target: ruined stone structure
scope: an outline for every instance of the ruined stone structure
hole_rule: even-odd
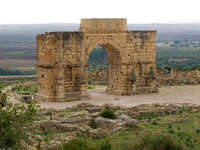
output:
[[[164,86],[173,85],[184,85],[182,84],[190,85],[199,85],[200,83],[200,71],[198,69],[190,71],[180,71],[172,68],[171,70],[164,69],[160,70],[157,70],[157,86],[160,87],[164,85]]]
[[[185,71],[182,71],[171,68],[171,70],[163,69],[157,69],[156,77],[156,81],[157,87],[167,86],[172,85],[199,85],[200,83],[200,70],[197,70],[199,69],[188,71],[190,70]],[[107,74],[108,74],[107,70],[101,69],[97,71],[95,70],[89,73],[89,83],[92,85],[107,85],[108,78]]]
[[[83,97],[88,97],[87,91],[88,87],[88,61],[91,51],[98,46],[102,47],[107,51],[108,61],[108,85],[106,93],[116,95],[130,95],[134,94],[158,92],[155,81],[156,71],[156,31],[128,31],[126,19],[82,19],[79,31],[71,32],[53,32],[37,35],[37,67],[38,87],[37,100],[54,101],[62,101],[80,99]]]

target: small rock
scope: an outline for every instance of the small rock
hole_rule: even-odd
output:
[[[40,135],[35,135],[35,138],[38,140],[43,140],[43,137]]]
[[[130,128],[133,129],[138,128],[138,123],[136,119],[130,119],[125,122],[125,126]]]
[[[76,131],[80,128],[79,127],[78,125],[70,124],[61,124],[59,127],[60,130],[64,132],[66,131],[71,132]]]
[[[95,123],[97,126],[97,128],[100,128],[110,130],[114,129],[117,125],[117,121],[115,120],[105,118],[101,117],[99,117],[95,119]]]
[[[87,107],[86,110],[87,111],[90,113],[93,113],[101,111],[100,110],[100,108],[98,107]]]
[[[75,124],[79,124],[80,126],[80,124],[84,125],[88,125],[89,123],[92,119],[92,117],[86,116],[79,116],[77,117],[69,118],[62,121],[62,123]]]
[[[131,118],[127,115],[121,114],[122,115],[118,116],[118,119],[124,120],[125,121],[130,119]]]

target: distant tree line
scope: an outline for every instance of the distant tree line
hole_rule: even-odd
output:
[[[89,66],[88,71],[89,69],[89,72],[94,70],[105,69],[107,68],[107,55],[106,51],[102,48],[100,47],[95,48],[91,53],[88,61]]]
[[[4,76],[19,75],[32,75],[36,74],[36,71],[25,71],[13,69],[10,69],[0,68],[0,76]]]

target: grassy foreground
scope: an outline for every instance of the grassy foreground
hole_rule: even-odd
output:
[[[129,150],[188,150],[199,150],[200,144],[200,113],[191,113],[187,111],[182,110],[179,114],[175,115],[157,116],[142,116],[140,119],[139,128],[132,130],[134,129],[125,128],[120,131],[114,133],[107,137],[103,139],[91,139],[80,137],[82,138],[76,138],[60,147],[57,148],[57,150],[83,150],[81,149],[87,150]],[[103,149],[100,147],[104,147]]]
[[[182,104],[178,107],[171,107],[167,105],[162,107],[162,104],[143,105],[132,108],[113,107],[113,111],[109,110],[103,111],[103,107],[90,105],[86,106],[82,105],[72,108],[58,111],[50,109],[51,110],[41,110],[37,113],[31,109],[25,109],[24,107],[16,106],[16,110],[23,107],[21,115],[16,115],[14,107],[8,107],[8,110],[0,107],[1,114],[0,121],[0,131],[6,131],[4,132],[0,132],[0,136],[8,146],[16,146],[18,142],[23,136],[18,137],[11,134],[16,133],[9,129],[16,131],[15,128],[20,129],[21,125],[21,116],[24,118],[33,114],[38,116],[35,117],[36,119],[31,120],[31,124],[27,124],[27,130],[21,127],[20,134],[22,130],[28,132],[23,134],[26,134],[36,138],[26,143],[32,145],[35,149],[36,145],[38,150],[50,145],[51,147],[53,141],[57,142],[60,140],[61,145],[57,146],[54,150],[199,150],[200,144],[200,105],[193,105],[196,107],[190,107],[186,105]],[[92,116],[107,118],[114,120],[117,120],[121,113],[138,120],[138,127],[136,128],[123,127],[118,129],[107,130],[101,127],[100,130],[104,130],[108,133],[106,137],[92,138],[88,136],[84,138],[84,135],[77,136],[77,128],[72,131],[68,130],[74,123],[67,123],[68,128],[63,128],[66,126],[60,126],[63,121],[76,118],[80,119],[85,117]],[[22,86],[16,86],[12,89],[10,94],[16,93],[21,94],[26,92],[33,94],[35,87],[25,88],[31,85],[27,83],[20,83],[24,81],[17,81],[14,83]],[[6,86],[14,84],[9,80],[0,83],[0,88],[2,91]],[[91,130],[95,128],[95,124],[90,124],[86,126]],[[87,123],[80,125],[82,124],[77,123],[77,127],[85,127]],[[5,136],[8,132],[10,136]],[[63,141],[64,137],[68,140]],[[84,108],[93,108],[87,110]],[[14,123],[10,122],[11,118]],[[20,121],[17,125],[16,121]],[[37,138],[42,140],[34,140]],[[14,144],[10,143],[13,141],[14,139]],[[22,124],[26,125],[23,121]],[[84,132],[88,132],[85,129]],[[0,147],[1,149],[6,147]],[[21,135],[17,133],[16,135]],[[4,138],[9,137],[9,139]]]

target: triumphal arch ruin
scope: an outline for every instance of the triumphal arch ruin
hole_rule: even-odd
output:
[[[106,93],[116,95],[130,95],[144,93],[158,92],[155,79],[156,75],[156,31],[128,31],[126,19],[82,19],[79,30],[72,32],[50,32],[43,34],[37,35],[37,66],[38,88],[37,99],[47,101],[56,101],[77,100],[88,96],[87,90],[88,88],[88,61],[91,51],[99,45],[106,50],[108,58],[108,84]]]

